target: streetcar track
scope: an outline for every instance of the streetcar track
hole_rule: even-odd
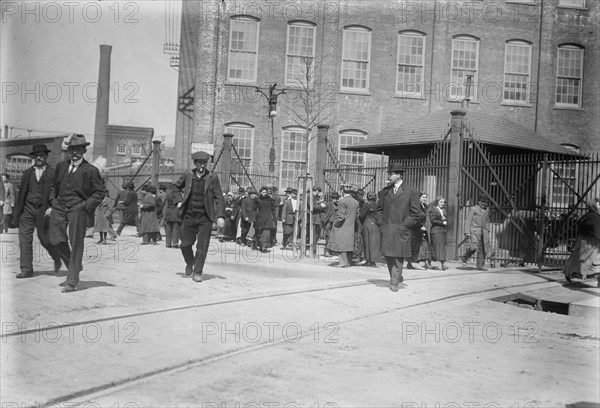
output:
[[[375,278],[368,278],[368,280],[349,284],[331,285],[307,289],[264,294],[234,299],[230,299],[193,305],[179,306],[170,308],[154,310],[87,320],[42,327],[38,327],[4,334],[0,335],[1,339],[38,333],[50,329],[59,329],[75,327],[126,319],[157,314],[168,313],[183,310],[238,303],[271,298],[334,290],[363,286],[372,285],[372,280],[381,278]],[[420,276],[409,280],[414,281],[436,279],[463,276],[472,276],[503,273],[499,271],[489,271],[485,272],[475,272],[455,273],[451,275],[427,276]],[[519,271],[506,271],[513,273],[527,273],[542,277],[539,274]]]
[[[247,354],[269,347],[286,343],[289,339],[283,338],[270,340],[258,344],[246,346],[239,349],[218,353],[205,357],[190,360],[169,366],[153,370],[127,378],[72,393],[46,402],[43,406],[59,404],[86,397],[86,402],[91,402],[92,398],[106,395],[111,392],[122,390],[151,379],[174,374],[191,369],[215,363],[235,356]],[[394,312],[442,302],[477,296],[485,293],[537,285],[544,282],[532,282],[505,286],[450,295],[431,300],[423,301],[408,305],[401,306],[341,321],[335,323],[340,326],[381,316]],[[354,284],[329,289],[336,289],[361,286],[364,284]],[[303,338],[309,334],[310,329],[300,331],[299,336]],[[292,293],[305,293],[328,290],[328,289],[313,289],[306,291]],[[423,279],[434,277],[423,277]],[[273,296],[263,296],[267,298]],[[252,299],[244,299],[244,301]]]

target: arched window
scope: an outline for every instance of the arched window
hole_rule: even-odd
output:
[[[477,97],[478,69],[479,51],[479,39],[471,36],[455,36],[452,42],[452,63],[451,70],[450,99],[459,100],[467,96],[467,77],[471,75],[471,87],[468,93],[471,100],[475,101]]]
[[[504,98],[504,102],[515,103],[529,103],[530,78],[531,64],[531,44],[525,41],[511,40],[506,43],[505,50]]]
[[[232,17],[230,23],[228,73],[228,80],[238,82],[257,82],[257,65],[258,49],[259,27],[259,21],[251,17],[242,16]]]
[[[399,33],[398,39],[397,76],[396,91],[397,95],[406,96],[422,97],[424,86],[424,71],[426,36],[419,32],[408,31]]]
[[[254,126],[244,123],[230,123],[225,125],[225,133],[230,133],[234,135],[232,141],[232,143],[236,150],[240,158],[240,160],[247,169],[251,165],[253,154]],[[232,152],[232,164],[236,161],[237,157]],[[241,171],[242,169],[237,169],[234,164],[234,170]]]
[[[341,90],[357,91],[355,90],[366,92],[369,90],[370,57],[371,51],[371,30],[364,27],[354,26],[344,27],[343,36],[343,44],[341,86]]]
[[[572,44],[558,46],[557,65],[556,96],[555,102],[557,106],[577,107],[581,107],[583,70],[584,51],[583,47]]]
[[[282,142],[281,165],[282,172],[280,180],[290,183],[296,183],[298,179],[306,170],[306,143],[305,130],[298,127],[292,127],[283,129]]]
[[[285,75],[285,81],[286,85],[295,85],[306,84],[308,79],[308,84],[311,85],[313,81],[314,71],[314,67],[316,32],[316,26],[308,22],[292,22],[288,24]]]
[[[339,158],[340,164],[363,166],[365,162],[365,153],[356,152],[344,150],[342,148],[350,146],[367,138],[367,133],[355,130],[348,130],[346,131],[341,131],[339,134]]]

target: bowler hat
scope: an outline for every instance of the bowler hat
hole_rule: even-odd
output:
[[[66,145],[70,147],[85,146],[91,145],[90,144],[90,142],[86,142],[85,136],[81,134],[73,134],[68,142],[66,142]]]
[[[405,171],[405,170],[400,163],[391,163],[389,166],[388,172],[399,172],[404,173]]]
[[[157,193],[157,190],[155,186],[154,186],[151,185],[146,188],[146,191],[150,193],[155,194]]]
[[[44,144],[33,145],[32,152],[28,154],[32,156],[33,156],[39,153],[44,153],[48,154],[50,152],[45,144]]]
[[[338,192],[332,192],[330,195],[330,196],[332,199],[335,198],[339,198],[340,196]]]
[[[292,188],[291,187],[287,187],[284,192],[286,193],[290,193],[292,192]]]
[[[239,187],[238,192],[239,194],[240,192],[240,194],[245,192],[246,191],[243,187]]]
[[[296,189],[291,189],[291,193],[298,193],[298,190]]]
[[[479,195],[478,197],[478,201],[481,202],[486,202],[487,204],[488,200],[488,199],[486,195]]]
[[[262,186],[259,191],[261,192],[263,191],[267,191],[270,189],[266,186]]]
[[[314,186],[312,190],[314,191],[318,191],[320,192],[322,191],[321,187],[317,186]]]
[[[192,160],[199,160],[208,161],[210,157],[210,155],[206,152],[202,151],[198,151],[194,153],[191,155]]]
[[[257,193],[255,189],[251,187],[249,187],[247,191],[249,195],[250,194],[255,194]]]

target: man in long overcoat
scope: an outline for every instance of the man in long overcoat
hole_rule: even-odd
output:
[[[283,232],[282,249],[287,249],[292,243],[295,223],[297,215],[298,210],[297,189],[288,188],[285,192],[290,194],[288,198],[284,200],[281,216],[282,222]]]
[[[349,185],[342,185],[343,196],[338,203],[338,209],[336,217],[334,221],[328,245],[328,249],[332,252],[339,252],[339,257],[338,266],[344,268],[349,267],[354,249],[354,242],[355,222],[358,214],[359,204],[352,196],[353,188]]]
[[[378,209],[381,213],[382,220],[381,233],[381,252],[386,260],[390,277],[390,290],[397,292],[403,280],[402,271],[404,258],[411,258],[411,242],[412,236],[411,229],[416,223],[420,213],[419,206],[418,192],[413,187],[406,185],[403,181],[404,169],[397,163],[392,163],[388,171],[388,177],[389,185],[381,190],[379,194]]]

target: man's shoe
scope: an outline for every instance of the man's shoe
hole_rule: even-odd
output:
[[[61,266],[61,260],[59,259],[54,261],[54,273],[59,273]]]
[[[33,277],[33,273],[28,273],[20,272],[20,273],[16,275],[16,278],[20,279]]]
[[[488,271],[488,269],[482,266],[481,267],[477,267],[476,270],[484,271]]]
[[[399,285],[394,285],[390,284],[390,290],[394,292],[398,292],[399,288]]]
[[[202,282],[202,274],[200,273],[194,273],[193,277],[192,278],[194,282]]]
[[[76,291],[76,287],[68,284],[66,285],[65,285],[61,291],[63,293],[70,293]]]
[[[417,269],[410,263],[409,262],[406,266],[406,269],[413,270]]]
[[[192,275],[193,270],[193,266],[192,264],[188,264],[187,266],[186,264],[185,275],[185,276],[189,276]]]

